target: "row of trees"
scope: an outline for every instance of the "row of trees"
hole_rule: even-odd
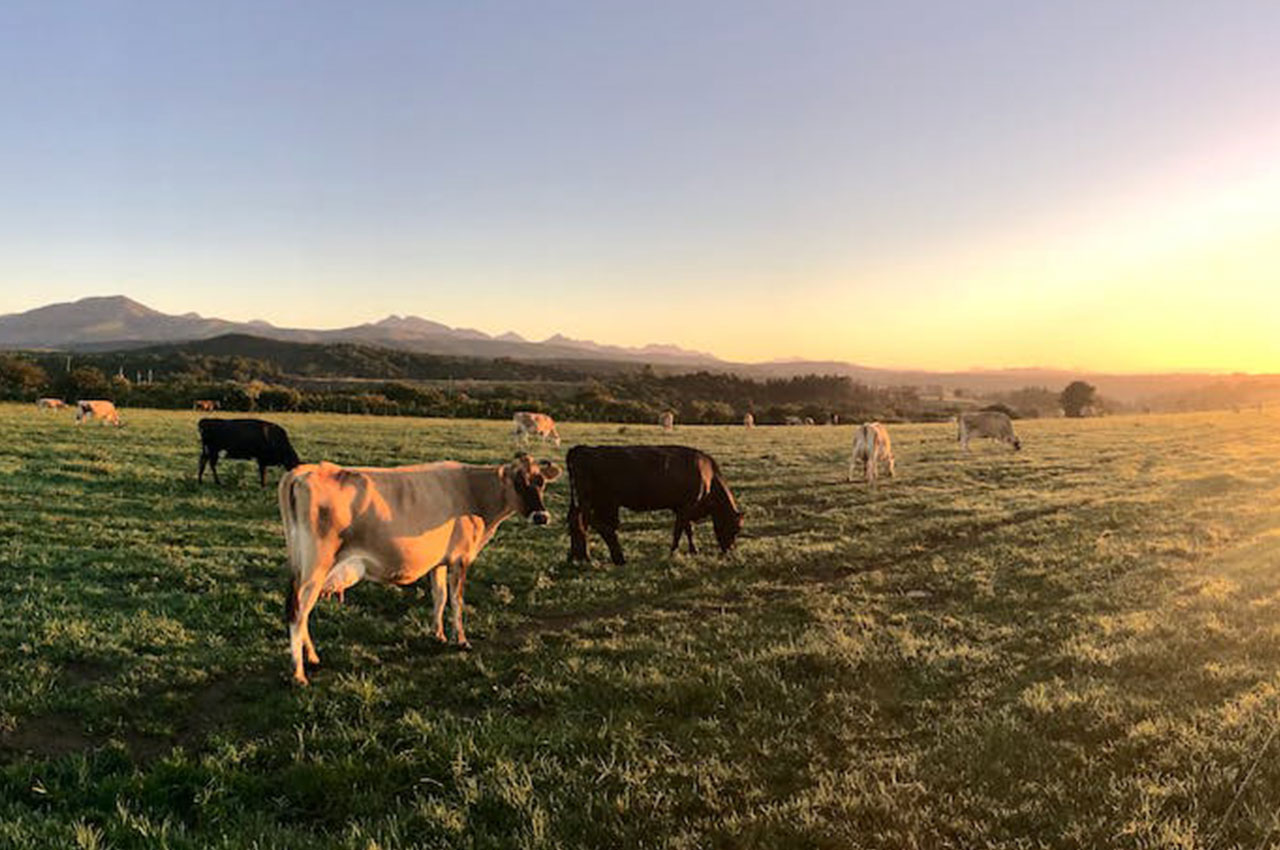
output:
[[[405,381],[317,382],[288,377],[277,363],[236,355],[198,355],[183,372],[162,371],[160,381],[131,381],[122,367],[112,376],[92,364],[57,369],[66,362],[47,356],[0,355],[0,395],[9,399],[30,399],[43,394],[67,399],[105,397],[125,406],[190,409],[195,399],[211,399],[228,411],[319,411],[457,417],[506,418],[519,409],[541,411],[561,419],[650,423],[670,409],[682,423],[736,423],[749,411],[760,424],[785,422],[790,416],[825,422],[838,415],[843,421],[944,419],[955,411],[922,401],[914,387],[871,387],[844,376],[812,375],[758,381],[731,374],[706,371],[663,376],[648,368],[556,385],[561,392],[539,392],[536,396],[516,385],[487,383],[478,388],[452,389]],[[1068,415],[1085,415],[1097,405],[1095,388],[1077,380],[1058,395],[1042,388],[1028,388],[991,399],[1014,416],[1055,415],[1060,408]],[[336,357],[364,356],[360,346],[317,346],[321,349],[341,348]],[[529,374],[543,377],[537,366]],[[528,376],[518,370],[515,379]]]

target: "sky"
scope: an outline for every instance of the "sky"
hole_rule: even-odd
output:
[[[1179,370],[1280,371],[1280,3],[1185,0],[893,2],[526,2],[148,2],[16,2],[0,4],[0,111],[0,314],[91,295],[124,294],[157,309],[300,327],[341,327],[400,313],[537,340],[558,332],[615,344],[673,343],[745,362],[797,357],[938,370],[1046,366],[1118,372]]]

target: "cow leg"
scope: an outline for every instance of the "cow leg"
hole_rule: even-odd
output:
[[[313,577],[292,591],[297,594],[296,609],[289,625],[290,651],[294,669],[293,680],[300,685],[308,684],[303,661],[304,649],[308,663],[318,664],[319,660],[309,633],[309,616],[319,597],[322,586],[322,579],[313,573]]]
[[[676,510],[671,552],[675,553],[678,549],[680,537],[683,533],[688,539],[688,550],[690,555],[696,554],[696,548],[693,539],[693,524],[688,512],[684,510]]]
[[[258,461],[258,466],[260,478],[260,487],[265,488],[265,473],[267,466],[260,458]]]
[[[586,519],[582,507],[575,503],[570,508],[568,515],[568,522],[571,544],[569,554],[569,561],[589,561]]]
[[[459,648],[470,650],[471,645],[466,636],[463,624],[463,597],[467,567],[467,561],[459,561],[448,564],[448,591],[450,607],[450,612],[453,622],[456,642]]]
[[[210,453],[209,460],[208,460],[210,471],[211,471],[216,485],[220,486],[220,480],[218,476],[217,469],[218,458],[219,456],[217,452]]]
[[[625,558],[617,534],[617,530],[619,523],[618,508],[614,506],[609,509],[597,509],[593,512],[592,521],[592,526],[604,540],[609,549],[612,563],[619,565],[625,564]]]
[[[433,620],[435,627],[435,639],[441,643],[448,643],[444,628],[443,616],[448,595],[447,584],[447,566],[441,565],[433,569],[430,576],[433,602]]]
[[[203,476],[208,459],[207,454],[202,446],[198,467],[198,483],[202,484]]]
[[[894,456],[890,452],[887,456],[888,470],[890,477],[896,477],[895,464]]]
[[[304,651],[307,663],[319,664],[319,659],[309,632],[309,615],[317,602],[336,560],[337,544],[322,544],[315,549],[314,559],[310,564],[302,563],[300,571],[303,581],[299,584],[296,577],[290,591],[294,596],[288,607],[289,619],[290,652],[294,669],[293,680],[302,686],[308,683],[303,662]]]

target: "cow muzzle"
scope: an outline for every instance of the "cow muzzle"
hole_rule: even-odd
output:
[[[529,518],[534,525],[547,525],[550,521],[550,514],[544,510],[542,511],[536,511],[531,514]]]

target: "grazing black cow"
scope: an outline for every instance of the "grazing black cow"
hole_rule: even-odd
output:
[[[261,486],[265,487],[265,469],[270,466],[280,466],[290,471],[302,463],[290,443],[287,433],[281,426],[260,419],[223,419],[203,418],[197,422],[202,445],[199,463],[198,481],[202,482],[206,463],[212,471],[215,482],[220,484],[216,469],[220,453],[231,459],[254,459],[258,462]]]
[[[588,560],[587,524],[597,531],[609,547],[612,562],[619,565],[626,563],[617,535],[620,507],[638,511],[671,510],[676,514],[671,551],[677,550],[681,534],[686,534],[690,553],[696,553],[692,524],[710,515],[721,552],[730,550],[742,527],[742,516],[713,458],[697,449],[681,446],[578,446],[574,446],[565,457],[570,477],[570,504],[568,517],[571,542],[569,560]]]

